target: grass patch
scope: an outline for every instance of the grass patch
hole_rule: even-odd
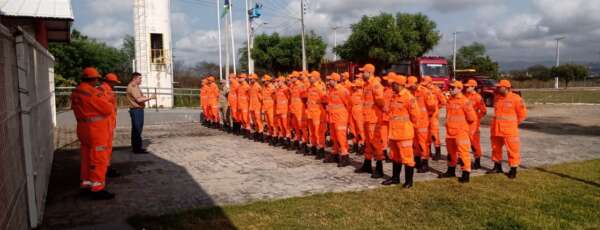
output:
[[[527,103],[591,103],[600,104],[600,90],[569,89],[563,89],[561,90],[530,90],[522,91],[522,95]]]
[[[488,175],[472,178],[472,182],[464,185],[458,184],[455,179],[447,179],[416,183],[413,189],[403,189],[399,186],[387,187],[358,192],[330,193],[271,201],[264,201],[247,204],[194,210],[157,217],[147,216],[136,216],[129,219],[129,223],[137,229],[280,229],[445,229],[453,228],[472,229],[600,229],[600,159],[521,171],[517,180],[510,180],[502,175]]]

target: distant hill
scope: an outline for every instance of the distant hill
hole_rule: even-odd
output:
[[[501,72],[506,72],[514,70],[520,70],[525,69],[531,66],[540,64],[549,67],[551,67],[555,65],[555,61],[542,61],[538,62],[518,61],[512,61],[504,62],[500,61],[499,63]],[[582,64],[591,67],[591,72],[596,74],[600,74],[600,63],[596,62],[595,63],[585,62],[574,62],[577,64]]]

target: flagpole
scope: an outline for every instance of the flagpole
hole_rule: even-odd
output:
[[[233,11],[232,0],[230,0],[229,3],[229,8],[230,24],[229,23],[230,28],[231,44],[232,51],[231,49],[232,56],[233,66],[233,73],[237,75],[236,63],[235,44],[233,26],[233,16],[232,18]]]
[[[252,74],[253,72],[253,70],[251,68],[251,57],[250,38],[250,32],[249,9],[248,0],[245,0],[246,13],[245,16],[246,23],[247,51],[247,56],[248,74]]]
[[[221,82],[223,79],[223,74],[222,55],[222,50],[221,31],[221,22],[220,17],[221,19],[220,10],[220,0],[216,0],[217,4],[216,3],[217,12],[217,16],[218,32],[218,36],[219,56],[219,76]]]

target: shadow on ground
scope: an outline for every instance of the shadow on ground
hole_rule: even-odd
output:
[[[577,124],[565,122],[566,118],[556,117],[534,117],[532,118],[528,118],[524,123],[520,125],[520,128],[528,130],[550,134],[559,135],[566,135],[589,136],[600,136],[600,126],[595,125],[589,126],[585,126]]]

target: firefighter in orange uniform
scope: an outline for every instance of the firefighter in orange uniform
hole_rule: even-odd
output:
[[[302,97],[305,93],[305,88],[303,83],[297,75],[290,75],[291,82],[290,91],[290,121],[291,125],[290,126],[294,131],[294,142],[290,144],[290,149],[296,149],[300,148],[300,143],[307,141],[303,137],[305,133],[303,133],[303,116],[305,108],[303,102]]]
[[[208,89],[207,101],[211,116],[212,127],[215,128],[220,128],[220,104],[219,106],[220,91],[217,84],[216,85],[215,78],[212,76],[207,77]]]
[[[446,144],[449,158],[447,171],[439,176],[440,178],[455,177],[455,170],[460,158],[462,165],[462,175],[459,179],[459,182],[464,183],[469,182],[469,177],[471,170],[471,165],[469,149],[470,145],[469,134],[470,128],[469,124],[475,122],[477,118],[477,114],[475,112],[469,99],[460,92],[463,90],[463,84],[458,81],[454,81],[450,86],[449,92],[451,96],[448,100],[446,107]]]
[[[341,80],[341,76],[336,73],[332,73],[328,78],[328,87],[327,94],[325,98],[325,101],[327,105],[327,121],[329,124],[329,131],[333,148],[332,154],[328,154],[325,158],[324,163],[330,163],[337,162],[339,167],[344,167],[351,164],[349,156],[348,141],[347,141],[349,113],[348,109],[350,106],[350,94],[345,86],[338,84]]]
[[[412,188],[415,162],[413,155],[413,149],[414,129],[413,124],[417,122],[420,113],[416,100],[408,90],[404,88],[407,80],[404,76],[392,76],[387,78],[391,85],[393,92],[388,113],[390,118],[389,123],[389,127],[390,151],[393,164],[392,177],[382,182],[383,185],[400,184],[400,174],[403,163],[405,166],[405,182],[403,185],[404,188]]]
[[[351,119],[349,120],[351,132],[353,133],[354,137],[353,141],[354,147],[353,146],[354,151],[358,154],[362,154],[361,150],[364,145],[365,136],[364,125],[363,102],[363,91],[364,81],[361,79],[355,79],[355,81],[353,84],[351,96],[351,109],[350,107],[351,115]]]
[[[70,97],[73,112],[77,120],[77,135],[80,142],[81,165],[80,176],[81,181],[80,186],[82,194],[91,194],[92,198],[98,200],[114,198],[115,194],[108,192],[105,188],[105,182],[107,167],[110,161],[109,149],[112,126],[111,128],[111,117],[115,111],[113,106],[100,86],[100,75],[95,68],[90,67],[83,69],[83,80],[72,93]]]
[[[435,107],[433,109],[433,113],[430,114],[429,119],[429,126],[430,138],[428,138],[428,147],[433,143],[435,150],[435,154],[433,154],[433,160],[437,160],[441,159],[441,143],[439,125],[439,113],[442,107],[444,107],[446,103],[446,97],[440,88],[433,84],[431,76],[425,76],[422,81],[421,84],[429,89],[433,95],[435,103]]]
[[[480,161],[482,155],[482,151],[480,139],[480,123],[482,118],[486,115],[487,111],[486,106],[481,95],[476,92],[477,82],[471,78],[465,85],[465,96],[470,100],[473,107],[478,116],[476,120],[470,126],[470,137],[471,145],[474,155],[473,169],[480,169],[481,166]]]
[[[237,90],[237,94],[238,116],[240,117],[240,121],[243,135],[247,138],[250,138],[251,132],[250,120],[249,115],[249,99],[248,92],[250,88],[246,78],[246,74],[241,74],[239,78],[238,77],[239,86]]]
[[[261,113],[262,97],[262,93],[261,95],[262,88],[258,82],[258,76],[255,74],[250,74],[249,79],[249,83],[250,87],[248,91],[249,101],[249,111],[250,119],[255,127],[254,128],[253,140],[262,142],[264,137],[263,138],[264,126]]]
[[[507,80],[502,80],[496,85],[497,89],[494,98],[494,116],[490,125],[492,148],[492,159],[494,163],[494,168],[492,173],[502,173],[502,148],[506,145],[510,170],[507,176],[512,179],[516,178],[517,168],[520,163],[520,142],[518,129],[518,125],[524,121],[527,115],[527,109],[521,97],[511,91],[511,83]]]
[[[419,118],[415,124],[415,138],[414,142],[415,148],[414,152],[417,171],[419,173],[423,173],[429,171],[428,162],[430,149],[429,146],[429,116],[434,112],[436,104],[434,98],[429,89],[417,83],[417,78],[411,75],[407,80],[407,88],[412,92],[416,99],[420,110]]]
[[[106,94],[108,101],[113,105],[114,111],[110,118],[110,122],[111,122],[110,126],[111,130],[110,129],[109,146],[109,159],[112,159],[112,155],[113,139],[116,127],[117,113],[117,98],[113,90],[114,86],[121,83],[117,75],[113,73],[107,73],[102,85],[103,90]],[[110,161],[107,170],[107,177],[117,177],[121,174],[111,166]]]
[[[283,77],[278,77],[276,84],[276,89],[274,97],[275,99],[275,121],[277,129],[277,140],[274,142],[276,147],[284,144],[287,139],[291,138],[291,133],[290,129],[288,125],[288,119],[289,97],[289,90],[285,82],[287,80]]]
[[[307,91],[311,84],[309,78],[308,74],[304,74],[300,75],[301,74],[297,73],[305,89],[302,95],[301,96],[305,109],[303,110],[302,121],[302,137],[303,141],[300,147],[297,151],[298,154],[309,154],[310,152],[309,142],[310,140],[309,129],[310,125],[308,117],[308,113],[306,108],[307,98]]]
[[[265,74],[262,79],[264,86],[261,93],[262,100],[262,104],[261,109],[265,116],[265,120],[267,125],[268,133],[264,140],[265,143],[274,144],[275,137],[275,129],[276,131],[275,120],[274,107],[275,103],[273,97],[276,90],[272,80],[271,76]]]
[[[231,117],[232,124],[231,125],[231,130],[236,133],[240,132],[239,127],[240,129],[239,121],[237,101],[237,91],[239,87],[239,83],[237,79],[236,78],[235,74],[230,74],[229,76],[230,84],[227,95],[227,100],[229,107],[229,113]]]
[[[307,89],[307,101],[306,103],[307,117],[309,124],[311,150],[310,154],[316,155],[316,159],[323,159],[325,152],[325,141],[326,125],[325,120],[326,114],[323,105],[325,93],[325,88],[321,81],[321,77],[319,72],[313,71],[310,75],[311,86]]]
[[[380,136],[382,137],[383,142],[382,150],[384,154],[386,161],[391,162],[387,149],[389,144],[389,114],[386,112],[382,112],[382,118],[380,122],[382,127],[380,132],[381,132]],[[393,72],[389,72],[383,79],[381,82],[384,87],[384,111],[388,111],[393,94],[393,90],[391,87],[391,83],[387,79],[399,77]]]
[[[208,126],[211,119],[211,112],[208,103],[208,96],[209,92],[208,85],[208,81],[207,79],[203,79],[200,91],[200,102],[203,113],[203,123]]]
[[[384,156],[382,151],[383,141],[380,135],[381,124],[380,121],[385,104],[384,93],[384,87],[379,82],[375,76],[375,67],[371,64],[366,64],[365,67],[358,69],[364,73],[362,75],[365,82],[363,98],[363,109],[365,132],[365,140],[364,161],[362,167],[354,171],[357,173],[372,173],[372,178],[379,178],[383,177],[383,164]],[[371,162],[374,157],[376,161],[376,165],[375,172],[373,172]]]

